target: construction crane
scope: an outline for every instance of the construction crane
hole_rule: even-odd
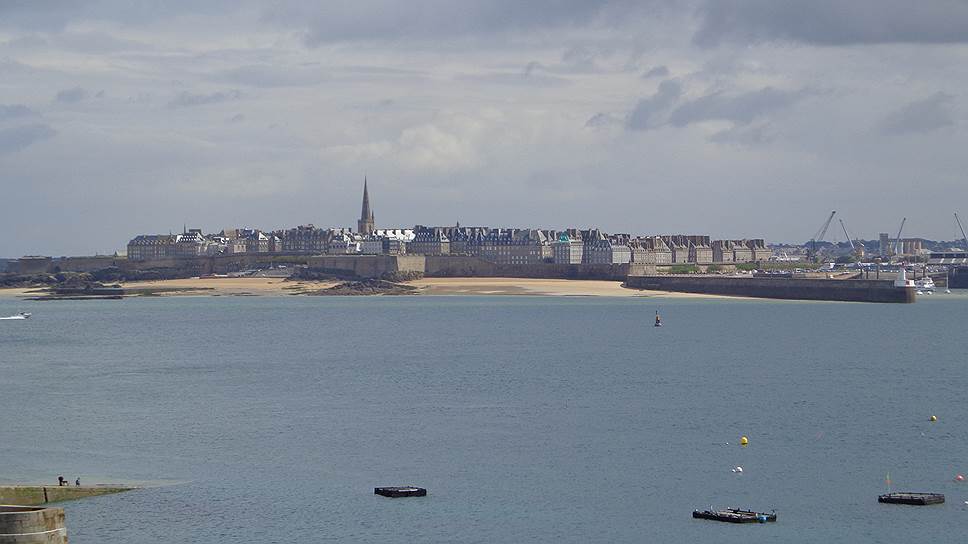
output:
[[[864,254],[864,250],[863,246],[859,240],[857,245],[855,245],[850,236],[848,232],[842,219],[839,219],[842,228],[846,238],[850,246],[853,255],[859,259],[863,258]]]
[[[816,246],[818,241],[822,241],[828,229],[830,224],[836,213],[836,211],[832,211],[820,229],[814,235],[810,241],[810,255],[811,259],[814,258],[817,252]]]
[[[966,235],[964,228],[957,213],[954,213],[954,216],[961,232],[963,236],[963,240],[965,243],[965,251],[968,252],[968,235]]]
[[[893,255],[897,256],[902,233],[906,220],[905,216],[902,220],[897,236],[896,235],[895,242],[893,248]]]

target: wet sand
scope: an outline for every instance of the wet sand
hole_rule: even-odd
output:
[[[419,289],[415,294],[424,295],[501,295],[647,297],[690,298],[731,298],[713,295],[629,289],[623,287],[620,281],[510,278],[425,278],[405,283]],[[132,282],[122,284],[123,288],[157,296],[277,296],[299,294],[310,291],[328,288],[337,285],[339,281],[287,281],[282,278],[190,278],[184,279]],[[44,294],[37,288],[0,288],[0,296],[24,297]]]
[[[420,288],[417,294],[426,295],[520,295],[543,296],[598,296],[631,297],[702,298],[724,298],[713,295],[630,289],[622,287],[622,282],[616,281],[592,280],[542,279],[507,278],[426,278],[406,283]]]

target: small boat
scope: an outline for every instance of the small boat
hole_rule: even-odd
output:
[[[4,317],[0,317],[0,320],[25,320],[30,318],[32,314],[28,312],[20,312],[20,313],[12,316]]]
[[[693,511],[693,518],[711,520],[732,523],[759,523],[776,522],[777,518],[775,511],[768,513],[756,512],[749,510],[745,510],[734,508],[728,508],[720,510],[707,510],[701,511],[697,510]]]
[[[894,492],[878,496],[878,502],[883,503],[911,505],[922,505],[941,504],[945,502],[945,498],[943,494],[935,493],[907,492]]]
[[[414,486],[388,486],[386,487],[374,487],[374,494],[392,498],[403,497],[421,497],[427,495],[427,489]]]
[[[654,327],[662,327],[662,324],[658,311],[656,311]]]
[[[932,278],[926,276],[921,279],[915,281],[915,287],[927,293],[931,293],[935,290],[936,286]]]

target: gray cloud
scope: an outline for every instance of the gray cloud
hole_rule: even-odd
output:
[[[0,121],[25,117],[36,116],[38,114],[23,104],[12,104],[8,105],[0,104]]]
[[[929,132],[944,127],[954,125],[954,115],[952,108],[955,100],[953,96],[942,92],[938,92],[927,98],[911,102],[886,116],[879,125],[880,129],[886,133],[899,134]]]
[[[241,99],[241,92],[237,90],[230,90],[228,91],[221,91],[209,94],[195,94],[184,91],[180,93],[168,103],[168,107],[173,108],[188,107],[226,102]]]
[[[712,120],[725,120],[740,124],[749,124],[756,118],[791,106],[809,94],[807,90],[787,91],[769,87],[732,96],[717,92],[686,102],[675,109],[669,116],[670,124],[681,127],[693,123]]]
[[[57,102],[66,103],[76,103],[88,98],[88,92],[79,86],[71,88],[62,90],[57,93],[55,99]]]
[[[665,5],[665,0],[642,1],[624,0],[533,0],[525,3],[515,0],[469,0],[458,2],[447,0],[412,0],[408,2],[398,2],[394,0],[361,0],[351,4],[283,2],[265,10],[264,16],[267,21],[289,25],[305,25],[306,43],[312,45],[351,40],[393,40],[401,38],[414,38],[436,40],[444,38],[477,36],[485,34],[574,25],[586,25],[600,20],[613,21],[618,17],[617,12],[638,11],[652,5]]]
[[[681,84],[674,80],[664,80],[659,86],[655,94],[648,98],[641,99],[633,110],[628,119],[626,126],[633,130],[647,130],[657,128],[665,123],[666,114],[682,94]]]
[[[649,79],[650,78],[660,78],[669,77],[670,71],[666,65],[660,65],[652,68],[643,74],[643,78]]]
[[[824,45],[871,44],[882,43],[968,43],[968,3],[961,0],[932,0],[920,2],[904,0],[813,0],[808,2],[800,0],[705,0],[697,11],[701,23],[692,40],[701,46],[715,46],[725,42],[754,43],[785,41]]]
[[[319,66],[305,67],[282,66],[276,65],[245,65],[222,72],[217,78],[237,84],[268,88],[275,87],[290,87],[313,86],[327,79],[326,75]]]
[[[34,124],[4,129],[0,129],[0,155],[19,151],[26,148],[36,142],[48,139],[55,135],[56,131],[48,125],[44,124]]]

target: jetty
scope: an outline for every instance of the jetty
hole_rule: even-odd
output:
[[[394,498],[401,497],[421,497],[427,495],[427,489],[413,486],[390,486],[386,487],[374,487],[374,493],[381,496]]]
[[[882,503],[912,505],[924,505],[941,504],[945,502],[945,498],[943,494],[935,493],[907,492],[894,492],[878,496],[878,502]]]
[[[35,506],[96,496],[125,492],[137,488],[129,486],[111,485],[65,486],[53,485],[49,486],[35,485],[11,485],[9,486],[0,486],[0,504],[8,504],[26,506]]]
[[[773,299],[897,303],[913,303],[917,299],[913,281],[911,286],[900,286],[891,280],[835,279],[777,277],[759,277],[688,274],[684,275],[658,275],[628,276],[624,284],[626,288],[648,290]]]
[[[694,510],[692,516],[697,519],[702,519],[732,523],[759,523],[776,522],[777,518],[775,511],[770,513],[765,513],[739,509],[735,508],[729,508],[720,510]]]

